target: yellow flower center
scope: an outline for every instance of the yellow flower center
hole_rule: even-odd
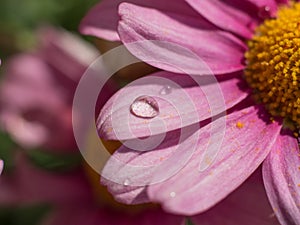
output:
[[[261,25],[257,27],[255,34],[252,39],[248,42],[248,50],[245,55],[247,62],[247,67],[245,71],[245,77],[253,92],[255,99],[261,103],[263,103],[272,116],[279,116],[285,118],[285,122],[292,124],[292,129],[299,129],[300,125],[300,3],[291,3],[291,6],[286,6],[279,8],[276,19],[267,19]]]

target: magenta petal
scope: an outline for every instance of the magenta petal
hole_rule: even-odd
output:
[[[179,157],[182,162],[187,162],[192,154],[193,150],[196,146],[198,140],[190,139],[190,137],[199,126],[195,126],[184,130],[182,136],[180,130],[167,133],[163,141],[157,141],[155,137],[153,138],[139,140],[135,140],[136,146],[141,141],[141,147],[145,148],[146,145],[152,144],[152,151],[134,151],[130,147],[130,143],[132,146],[133,140],[131,143],[125,142],[109,159],[101,173],[103,177],[101,182],[108,186],[108,189],[118,201],[129,204],[135,204],[141,200],[144,202],[149,201],[148,197],[146,194],[146,186],[153,182],[155,183],[173,175],[182,168],[181,163],[177,163]],[[163,177],[158,177],[154,178],[153,175],[156,172],[161,170],[164,171]],[[181,138],[183,143],[179,144]],[[182,149],[186,149],[186,151],[182,151]]]
[[[251,30],[246,26],[252,22],[253,22],[253,18],[252,18],[245,12],[241,11],[233,6],[225,2],[217,0],[208,1],[208,0],[203,1],[199,0],[185,0],[193,7],[202,15],[214,24],[225,30],[231,31],[245,38],[250,38],[252,34]]]
[[[225,73],[240,70],[244,68],[243,59],[246,48],[245,44],[231,34],[218,30],[204,20],[200,17],[196,18],[179,12],[170,12],[166,9],[162,10],[154,8],[138,7],[140,6],[124,3],[119,6],[119,11],[121,18],[118,29],[121,40],[132,53],[141,60],[159,68],[169,71],[182,73],[182,71],[187,71],[193,74],[207,74],[208,70],[204,67],[200,67],[199,62],[192,62],[192,53],[197,55],[208,67],[214,73]],[[140,41],[137,45],[130,45],[129,43]],[[197,67],[197,69],[191,70],[191,66]],[[145,40],[155,40],[153,43]],[[163,61],[167,59],[167,63]]]
[[[224,117],[218,119],[203,128],[189,127],[167,133],[164,140],[150,151],[143,152],[130,150],[127,141],[109,160],[101,174],[107,178],[119,184],[109,190],[121,201],[129,203],[135,201],[136,195],[120,195],[126,192],[128,188],[146,188],[150,200],[161,203],[166,210],[173,213],[192,215],[206,210],[224,198],[244,181],[260,164],[269,152],[281,128],[275,123],[268,125],[257,115],[260,111],[252,107],[228,115],[226,122]],[[157,140],[149,138],[149,143],[156,144]],[[237,127],[238,120],[245,126],[241,128]],[[214,153],[217,149],[217,159]],[[142,139],[142,144],[147,142]]]
[[[175,74],[167,72],[159,72],[149,76],[145,77],[135,81],[126,87],[122,89],[109,100],[100,114],[98,122],[98,129],[101,136],[108,139],[116,139],[120,140],[133,139],[137,137],[144,137],[150,135],[154,135],[177,129],[206,119],[218,114],[235,105],[245,98],[248,94],[245,90],[243,82],[238,76],[225,80],[219,82],[212,76],[191,77],[183,74]],[[132,104],[139,96],[149,96],[157,102],[159,113],[156,117],[151,119],[138,117],[133,114],[130,110]],[[155,112],[146,107],[144,111],[150,110],[147,116]],[[140,104],[138,110],[143,107]],[[140,111],[140,113],[147,113]]]
[[[1,175],[4,167],[4,163],[3,160],[0,160],[0,173]]]
[[[299,167],[300,163],[300,153],[297,140],[288,134],[283,134],[277,137],[276,143],[263,165],[263,173],[264,181],[268,196],[273,207],[273,209],[282,225],[293,225],[300,224],[300,176],[300,171]]]
[[[80,37],[70,33],[62,29],[61,30],[50,27],[47,27],[39,30],[39,38],[40,44],[38,55],[42,59],[56,69],[58,74],[57,77],[61,76],[63,82],[63,75],[66,79],[70,79],[69,83],[74,82],[76,85],[87,68],[99,55],[98,51],[90,43],[83,41]]]
[[[261,172],[261,168],[246,181],[242,185],[226,198],[214,207],[207,211],[201,214],[192,217],[192,220],[195,225],[255,225],[253,224],[262,225],[280,225],[276,218],[270,205],[264,188]]]
[[[124,2],[123,0],[103,0],[92,8],[84,18],[81,22],[79,29],[81,33],[94,36],[108,40],[113,41],[119,41],[119,36],[117,32],[117,28],[120,17],[118,14],[118,7],[120,3]],[[175,1],[170,4],[166,1],[154,0],[128,0],[127,2],[143,6],[151,6],[157,8],[166,8],[170,11],[179,11],[184,14],[196,15],[198,14],[192,10],[183,0],[179,0]]]
[[[149,202],[149,199],[145,191],[145,187],[134,187],[126,184],[127,181],[122,182],[125,184],[119,184],[112,181],[103,177],[101,177],[101,183],[106,186],[109,192],[112,193],[116,201],[121,202],[127,204],[131,204],[135,205],[136,204],[140,204]]]
[[[114,1],[108,0],[103,0],[91,9],[88,13],[83,19],[80,24],[79,29],[82,34],[95,36],[101,38],[106,39],[112,41],[118,41],[119,37],[116,31],[119,18],[117,11],[118,6],[121,1],[119,0]]]
[[[277,0],[275,1],[279,4],[288,4],[289,2],[289,0]]]
[[[199,130],[198,147],[192,158],[183,169],[169,180],[148,187],[148,192],[150,200],[160,202],[165,210],[174,213],[178,213],[188,215],[193,215],[204,211],[210,208],[223,199],[240,185],[258,167],[268,154],[272,147],[280,130],[280,126],[276,123],[272,123],[268,125],[261,118],[261,113],[265,113],[253,107],[235,112],[227,116],[226,125],[226,132],[221,146],[218,150],[216,158],[211,158],[210,153],[211,149],[207,149],[207,145],[211,142],[216,146],[222,137],[222,130],[216,129],[216,133],[212,133],[212,138],[219,138],[211,141],[206,127]],[[203,170],[203,163],[210,167]],[[236,125],[239,121],[243,128]],[[217,120],[211,124],[219,122]]]
[[[253,32],[252,28],[254,24],[257,24],[259,17],[259,12],[267,6],[271,15],[274,15],[276,13],[277,7],[276,3],[272,0],[245,0],[242,5],[241,2],[237,0],[228,0],[224,1],[218,0],[185,0],[193,7],[202,15],[214,24],[225,30],[230,31],[247,39],[251,38]]]

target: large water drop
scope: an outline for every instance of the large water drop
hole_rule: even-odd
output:
[[[159,113],[159,109],[158,104],[154,98],[149,96],[141,96],[137,98],[136,98],[130,107],[130,110],[132,114],[138,117],[145,118],[152,118],[156,117]]]

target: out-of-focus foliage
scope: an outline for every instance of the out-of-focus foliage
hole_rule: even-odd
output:
[[[16,145],[6,133],[0,131],[0,159],[4,160],[5,164],[4,165],[5,170],[8,171],[13,168],[14,164],[13,159],[13,155],[16,150]]]
[[[44,215],[49,211],[49,207],[45,205],[32,205],[34,206],[20,207],[15,208],[15,207],[4,208],[0,208],[0,223],[4,225],[33,225],[38,224],[41,220]]]
[[[28,151],[28,155],[34,165],[39,166],[39,167],[44,169],[58,171],[62,171],[61,172],[70,170],[75,168],[79,166],[81,161],[80,153],[76,154],[56,154],[44,151],[36,150],[30,150],[32,151]]]
[[[79,22],[90,7],[100,1],[96,0],[21,0],[0,0],[0,58],[2,59],[19,51],[31,49],[34,46],[35,40],[33,32],[36,28],[44,24],[50,24],[56,26],[61,26],[71,31],[77,31]]]
[[[194,225],[192,221],[188,218],[186,218],[185,225]]]

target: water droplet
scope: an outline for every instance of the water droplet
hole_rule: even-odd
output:
[[[170,197],[174,198],[176,195],[176,193],[175,192],[171,192],[170,195]]]
[[[136,116],[138,117],[145,118],[152,118],[156,117],[159,113],[159,109],[158,104],[155,99],[149,96],[141,96],[134,100],[135,101],[131,104],[130,109],[131,113]]]
[[[266,19],[271,17],[271,8],[268,6],[263,6],[259,8],[258,12],[258,16],[262,19]]]
[[[130,183],[129,179],[126,179],[123,184],[125,185],[123,186],[128,186]]]
[[[166,95],[171,93],[172,91],[172,89],[170,85],[167,85],[165,86],[161,89],[159,93],[162,95]]]

